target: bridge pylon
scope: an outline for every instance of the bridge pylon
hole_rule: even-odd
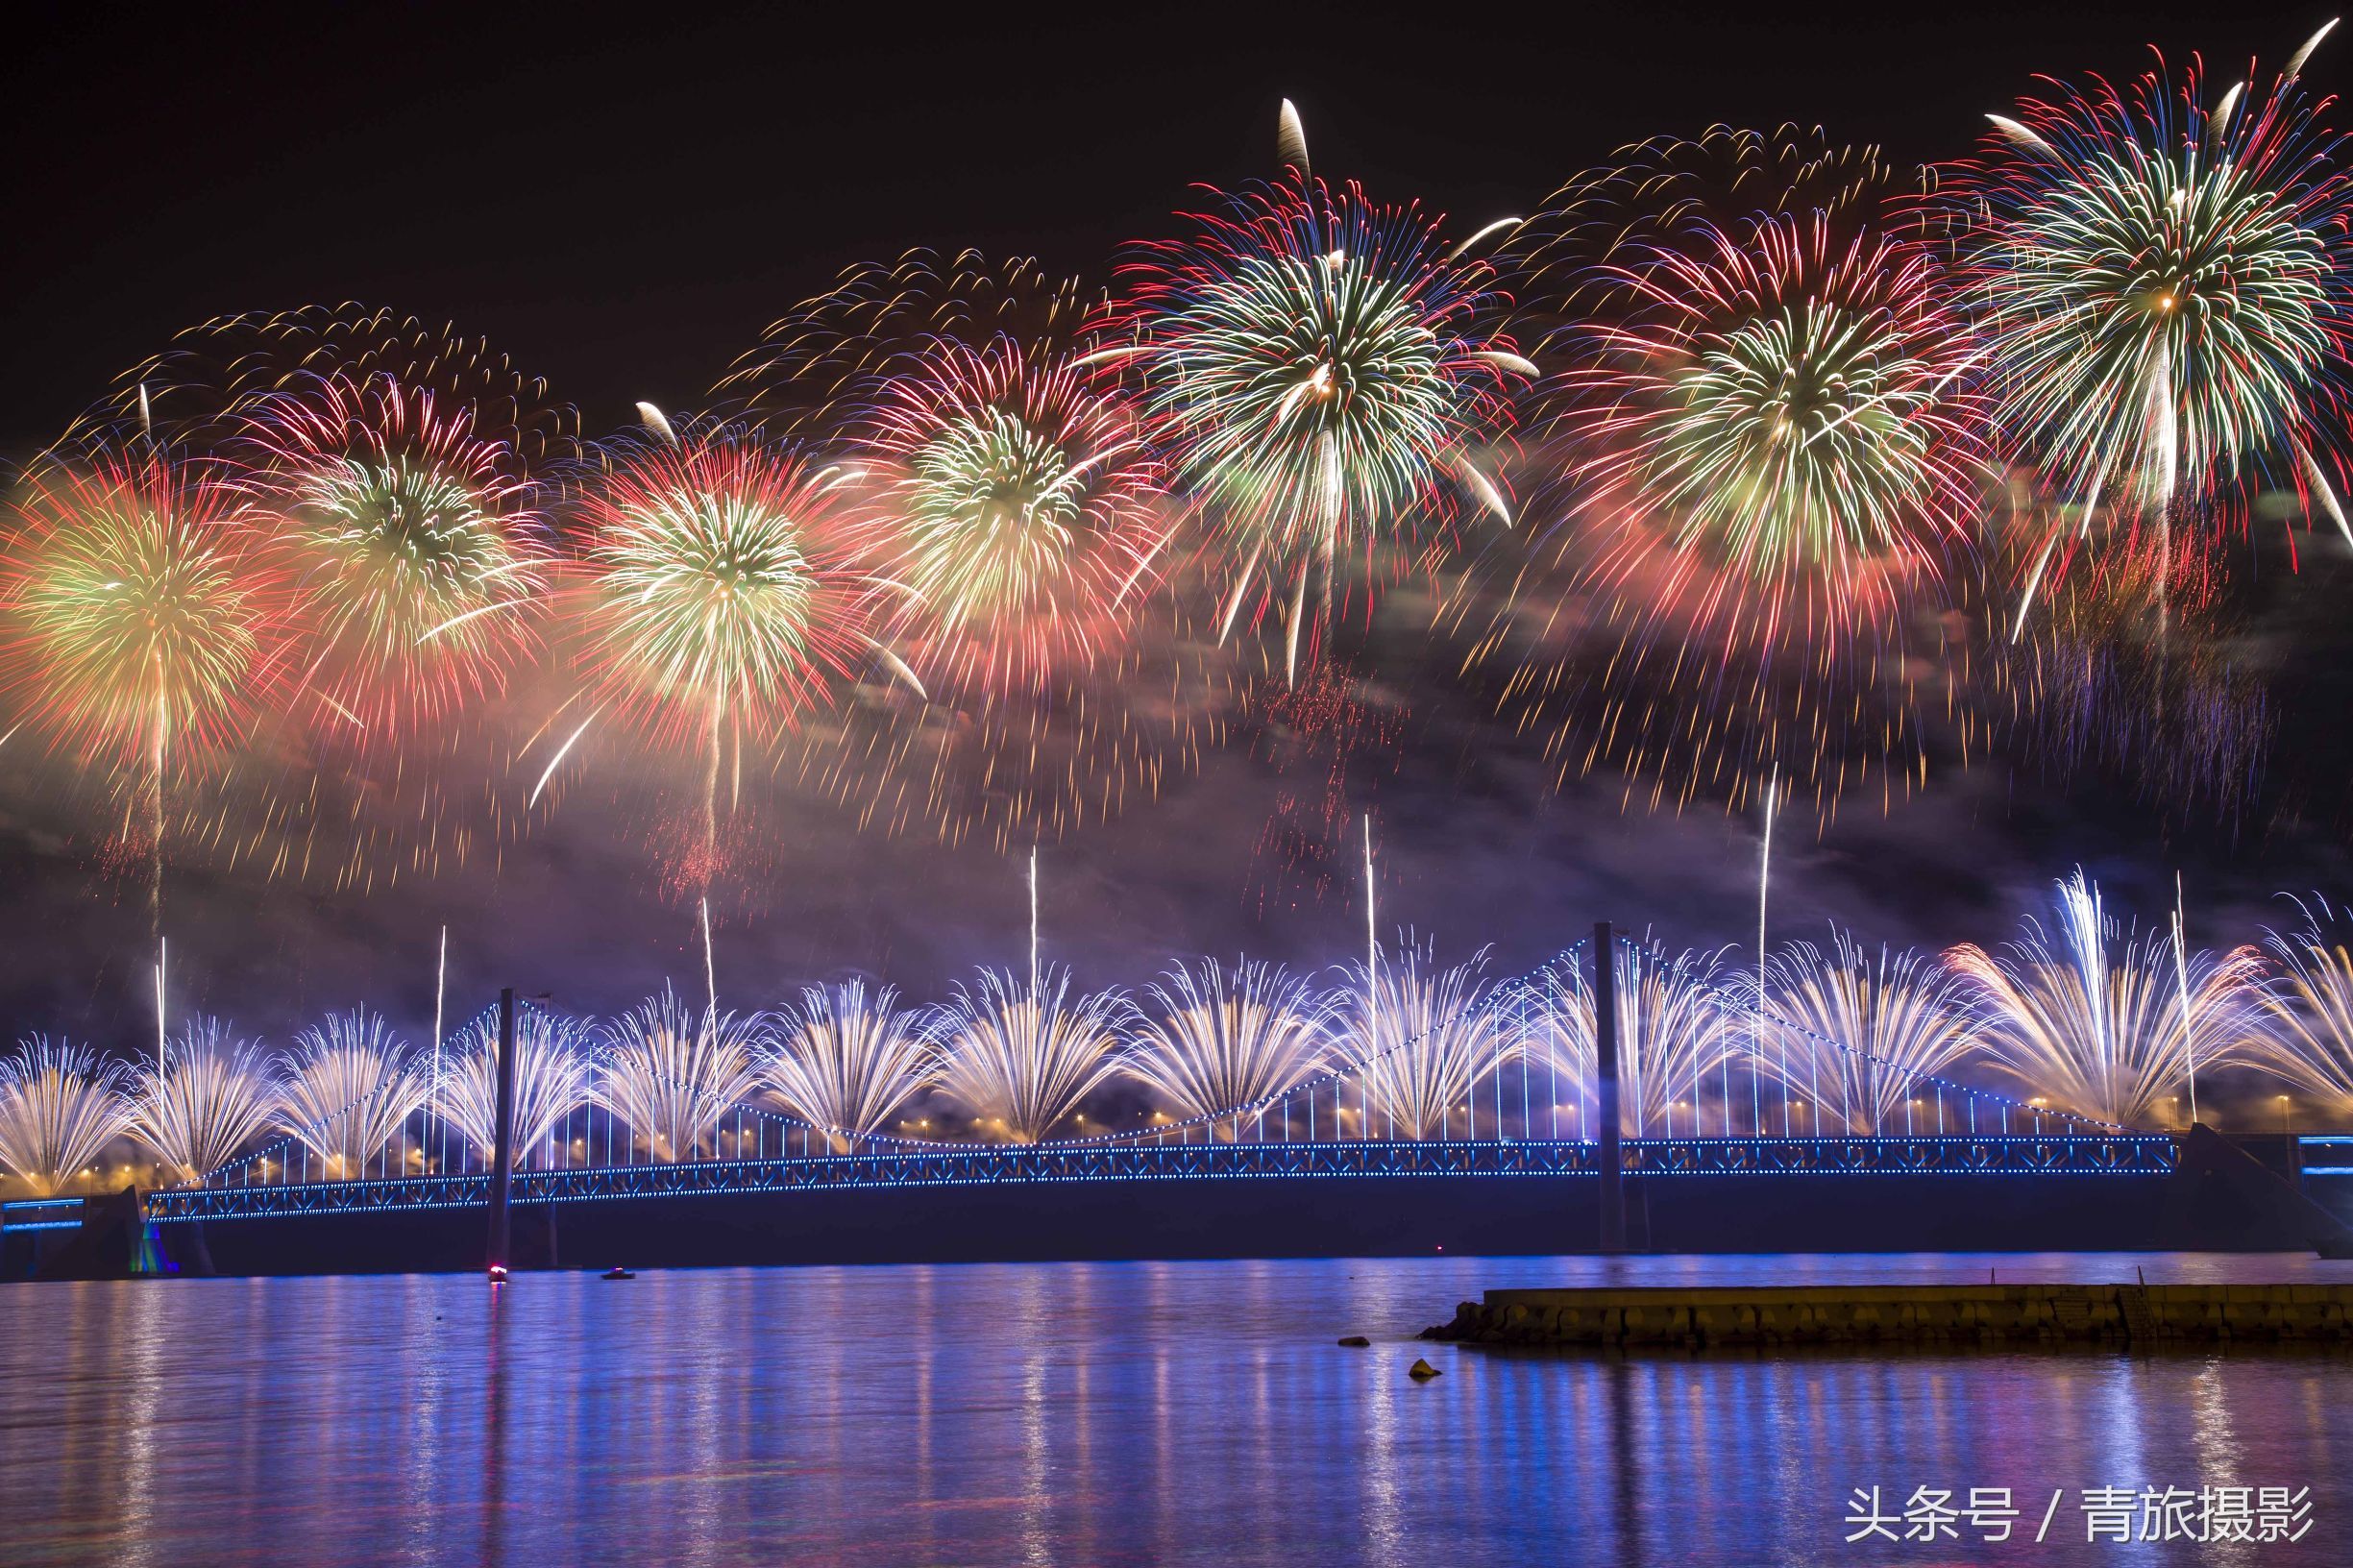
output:
[[[1624,1253],[1626,1242],[1620,1113],[1620,1049],[1617,1010],[1615,1004],[1616,975],[1614,939],[1609,921],[1596,923],[1593,944],[1593,991],[1595,1005],[1597,1133],[1600,1209],[1599,1251],[1609,1256]]]
[[[494,1144],[488,1194],[489,1221],[487,1274],[494,1283],[507,1277],[510,1248],[510,1192],[513,1163],[513,1129],[516,1065],[516,991],[511,987],[501,990]]]

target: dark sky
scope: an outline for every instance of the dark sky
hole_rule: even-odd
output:
[[[735,5],[62,7],[12,22],[1,107],[14,193],[0,442],[44,440],[108,379],[184,326],[222,311],[351,299],[458,323],[549,378],[597,429],[623,420],[635,398],[688,405],[762,326],[846,264],[925,245],[1036,254],[1060,268],[1096,270],[1120,240],[1160,232],[1190,181],[1231,184],[1266,172],[1275,105],[1287,95],[1302,107],[1319,170],[1360,178],[1385,200],[1416,196],[1467,221],[1522,211],[1616,145],[1653,135],[1793,120],[1919,159],[1956,156],[2037,71],[2137,73],[2151,42],[2230,72],[2252,54],[2275,64],[2331,12],[2323,6],[2037,5],[1413,7],[938,7]],[[2352,40],[2323,52],[2309,75],[2332,87],[2353,69]]]
[[[1022,254],[1096,277],[1120,240],[1164,232],[1190,181],[1236,184],[1268,171],[1277,101],[1300,104],[1319,170],[1477,222],[1524,210],[1618,144],[1655,135],[1795,119],[1918,159],[1955,156],[2041,72],[2136,74],[2153,42],[2232,80],[2250,54],[2276,64],[2329,14],[2324,7],[2064,5],[1696,8],[1692,5],[1148,8],[648,5],[56,8],[11,21],[0,105],[11,186],[0,451],[29,451],[175,330],[221,311],[350,299],[392,306],[486,336],[579,407],[592,433],[622,423],[633,399],[689,407],[762,326],[846,264],[922,245]],[[235,1012],[271,1030],[369,993],[416,1018],[438,921],[457,927],[456,985],[475,995],[510,974],[609,1007],[666,973],[698,975],[690,915],[656,901],[638,868],[589,814],[482,872],[370,900],[189,875],[175,895],[186,1004]],[[1999,939],[2047,881],[2085,858],[2158,920],[2177,864],[2212,889],[2211,936],[2245,936],[2266,894],[2341,870],[2328,833],[2184,834],[2138,807],[1983,767],[1886,819],[1866,808],[1777,848],[1776,927],[1813,935],[1831,915],[1876,940]],[[1450,956],[1490,940],[1512,968],[1539,959],[1600,915],[1660,926],[1679,942],[1753,940],[1756,825],[1702,806],[1681,818],[1623,814],[1605,786],[1551,797],[1507,757],[1470,780],[1454,756],[1407,760],[1384,791],[1384,921],[1437,930]],[[1266,813],[1263,773],[1230,756],[1109,828],[1048,849],[1048,924],[1090,980],[1142,979],[1166,953],[1251,946],[1310,963],[1353,951],[1363,928],[1352,894],[1261,917],[1254,845]],[[856,966],[931,994],[972,961],[1016,959],[1025,912],[1017,869],[988,852],[859,839],[837,818],[809,821],[766,914],[722,934],[722,990],[769,1001],[789,982]],[[110,1036],[136,1015],[148,937],[143,900],[0,801],[0,1025]],[[2307,77],[2330,88],[2353,79],[2353,37],[2323,51]]]

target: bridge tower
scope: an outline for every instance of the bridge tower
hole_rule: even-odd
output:
[[[513,1157],[513,1131],[516,1063],[516,992],[511,986],[501,990],[494,1144],[488,1199],[489,1216],[488,1276],[494,1283],[507,1277],[510,1247],[509,1201]]]
[[[1593,941],[1596,1060],[1600,1214],[1600,1252],[1610,1256],[1625,1251],[1625,1220],[1620,1117],[1620,1044],[1615,995],[1616,982],[1614,938],[1609,921],[1597,922]]]

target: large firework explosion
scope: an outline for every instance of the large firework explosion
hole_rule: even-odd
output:
[[[1164,493],[1164,457],[1124,389],[1080,371],[1088,306],[1077,280],[1050,278],[1030,258],[992,263],[970,251],[944,259],[918,250],[888,265],[862,265],[771,326],[715,391],[729,415],[822,444],[857,469],[878,523],[878,558],[905,590],[893,602],[884,634],[921,677],[922,693],[871,681],[788,748],[795,775],[855,808],[861,824],[892,833],[928,828],[949,843],[983,834],[1000,847],[1104,821],[1192,766],[1201,746],[1212,743],[1225,681],[1218,659],[1192,640],[1184,562],[1167,549],[1174,513]]]
[[[397,744],[416,729],[444,722],[502,687],[537,650],[536,612],[549,585],[544,526],[531,507],[533,485],[503,437],[477,435],[472,406],[380,376],[359,384],[338,374],[255,397],[245,404],[234,468],[250,499],[248,517],[292,591],[291,620],[300,643],[302,698],[327,706],[325,732],[361,744]]]
[[[1121,289],[1102,323],[1095,357],[1108,375],[1136,384],[1166,445],[1174,478],[1206,523],[1201,543],[1221,589],[1220,638],[1245,609],[1280,617],[1285,678],[1295,678],[1303,655],[1311,660],[1350,582],[1371,589],[1403,570],[1431,570],[1441,556],[1462,498],[1507,524],[1511,512],[1489,449],[1508,438],[1513,392],[1536,369],[1487,325],[1493,270],[1444,240],[1417,208],[1374,205],[1356,184],[1329,187],[1306,172],[1304,145],[1292,145],[1282,181],[1216,196],[1215,208],[1185,215],[1193,232],[1177,240],[1138,245],[1119,270]]]
[[[661,752],[692,756],[699,766],[696,881],[706,883],[718,865],[722,819],[741,803],[746,747],[765,748],[838,699],[852,678],[877,659],[904,671],[876,635],[892,587],[875,570],[853,471],[734,427],[692,428],[682,437],[665,427],[657,434],[617,442],[583,486],[584,560],[566,616],[584,678],[581,723],[633,731]]]
[[[1905,212],[1920,182],[1869,148],[1839,147],[1786,126],[1769,135],[1717,128],[1696,141],[1663,140],[1627,149],[1614,168],[1568,185],[1511,241],[1507,263],[1540,357],[1566,367],[1547,383],[1537,439],[1545,499],[1562,520],[1522,567],[1473,655],[1503,670],[1502,708],[1540,730],[1560,775],[1616,766],[1679,801],[1703,792],[1739,797],[1775,772],[1824,804],[1875,772],[1883,789],[1912,786],[1924,764],[1911,646],[1925,637],[1933,653],[1949,562],[1966,554],[1990,473],[1983,415],[1967,380],[1973,353],[1955,316],[1936,237]]]
[[[169,349],[137,363],[26,472],[28,493],[53,492],[140,464],[215,488],[242,533],[233,564],[245,632],[272,654],[227,730],[224,762],[206,790],[172,793],[168,832],[174,856],[364,889],[466,863],[478,844],[501,840],[518,824],[502,791],[480,773],[504,762],[494,737],[453,759],[442,744],[421,748],[416,723],[491,696],[533,646],[527,615],[452,619],[491,600],[526,609],[539,571],[524,484],[551,460],[576,451],[574,416],[484,343],[384,310],[349,306],[218,316],[180,334]],[[431,545],[439,567],[400,589],[402,542]],[[500,533],[497,544],[463,526],[471,516]],[[437,599],[452,614],[425,621]]]
[[[146,865],[159,904],[173,786],[232,761],[283,684],[283,649],[273,627],[283,598],[281,587],[255,559],[255,535],[238,518],[236,502],[214,464],[174,461],[151,450],[134,453],[102,453],[74,467],[42,465],[19,488],[0,562],[0,635],[7,656],[0,691],[12,709],[11,726],[27,725],[91,781],[115,814],[114,840]]]
[[[1393,751],[1399,613],[1374,619],[1375,590],[1430,581],[1475,686],[1566,775],[1620,770],[1653,800],[1747,799],[1770,779],[1826,807],[1860,785],[1891,802],[1953,755],[2116,772],[2181,816],[2251,814],[2275,717],[2243,652],[2218,523],[2245,515],[2338,518],[2353,217],[2341,145],[2298,80],[2303,54],[2267,85],[2217,93],[2194,72],[2037,99],[1929,189],[1875,153],[1792,129],[1649,142],[1566,185],[1534,220],[1448,242],[1422,214],[1311,175],[1296,114],[1285,113],[1282,179],[1203,201],[1175,238],[1131,249],[1105,297],[1032,263],[909,256],[789,311],[714,393],[718,409],[580,455],[571,415],[479,340],[351,306],[216,317],[135,367],[27,473],[0,571],[12,723],[103,786],[117,858],[191,853],[361,887],[446,869],[515,830],[565,771],[630,736],[677,800],[657,830],[671,890],[708,893],[758,780],[802,783],[851,804],[859,826],[1034,841],[1106,819],[1229,739],[1361,736]],[[1238,690],[1213,645],[1247,618],[1279,630],[1263,660],[1299,701]],[[1269,843],[1321,858],[1299,796]],[[561,613],[561,660],[535,662],[541,600]],[[1989,489],[1989,453],[2018,464],[2008,502]],[[1324,791],[1325,828],[1363,806]],[[1541,411],[1524,456],[1516,404]]]
[[[1003,336],[979,351],[947,341],[890,380],[870,415],[873,431],[865,449],[876,454],[905,605],[895,621],[919,670],[960,690],[991,693],[1041,693],[1068,667],[1086,668],[1115,649],[1125,623],[1153,592],[1168,532],[1156,456],[1138,419],[1116,393],[1091,382],[1071,359],[1050,360]]]
[[[2342,406],[2336,391],[2353,324],[2353,187],[2341,165],[2343,139],[2317,123],[2317,104],[2297,80],[2316,37],[2277,78],[2248,93],[2254,75],[2216,96],[2196,62],[2176,81],[2160,63],[2122,91],[2102,81],[2022,102],[2014,116],[1995,115],[1978,158],[1949,169],[1944,200],[1962,223],[1970,304],[1985,335],[2005,452],[2037,470],[2078,513],[2080,531],[2097,527],[2103,502],[2124,528],[2203,514],[2261,485],[2312,489],[2311,501],[2341,527]]]

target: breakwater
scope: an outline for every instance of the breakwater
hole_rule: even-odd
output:
[[[1453,1321],[1423,1331],[1425,1338],[1483,1344],[1579,1347],[1853,1344],[2049,1343],[2145,1347],[2228,1343],[2353,1344],[2353,1285],[2083,1285],[1991,1284],[1819,1286],[1519,1288],[1488,1290],[1482,1302],[1460,1302]]]

